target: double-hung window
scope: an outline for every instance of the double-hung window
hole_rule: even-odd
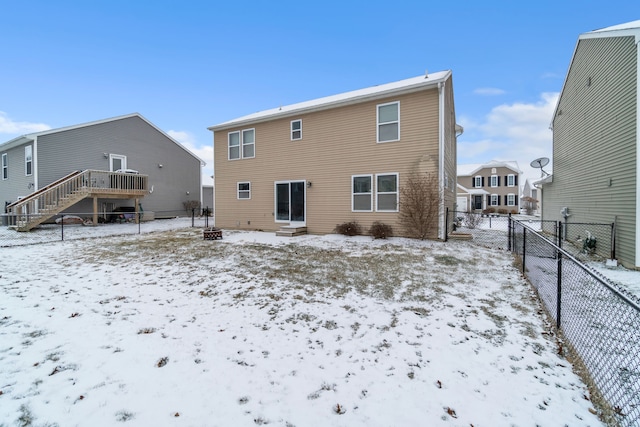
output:
[[[516,195],[511,193],[507,195],[506,200],[508,206],[515,206],[516,204]]]
[[[372,210],[372,175],[357,175],[352,177],[352,211],[371,212]]]
[[[250,182],[238,182],[237,185],[237,199],[250,199],[251,197],[251,186]]]
[[[396,141],[400,139],[400,102],[390,102],[392,103],[381,104],[377,106],[377,142],[383,142]]]
[[[398,173],[392,173],[390,174],[376,174],[376,210],[379,211],[398,212]]]
[[[291,121],[291,129],[290,127],[291,133],[291,140],[298,140],[302,139],[302,119],[297,119],[299,120],[295,120]]]
[[[514,187],[516,184],[515,174],[510,174],[506,176],[507,180],[507,186],[512,187]]]
[[[2,179],[4,180],[8,179],[8,160],[7,153],[3,153],[2,156]]]
[[[248,130],[236,131],[228,133],[228,159],[232,160],[244,158],[251,158],[255,157],[255,129],[246,129]]]
[[[474,179],[474,187],[477,188],[481,188],[482,186],[482,177],[480,176],[475,176]]]
[[[496,175],[491,175],[490,180],[490,187],[499,187],[499,177]]]
[[[492,194],[490,197],[490,206],[498,206],[499,204],[499,195],[495,194]]]
[[[29,146],[25,146],[25,175],[27,176],[31,176],[33,172],[33,146],[31,145],[27,145]]]

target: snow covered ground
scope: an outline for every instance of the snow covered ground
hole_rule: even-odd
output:
[[[84,239],[1,249],[0,286],[0,426],[108,426],[119,425],[146,426],[415,426],[601,426],[584,386],[568,362],[557,355],[557,345],[533,292],[519,274],[510,255],[461,242],[425,242],[396,238],[385,241],[332,235],[279,238],[272,233],[224,231],[224,240],[204,241],[200,229],[183,228],[186,220],[158,220],[155,233]]]

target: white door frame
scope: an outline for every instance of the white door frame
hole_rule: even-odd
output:
[[[307,187],[307,181],[302,179],[298,180],[283,180],[274,182],[274,211],[275,213],[274,218],[276,223],[289,223],[290,225],[299,227],[306,226],[307,208],[307,197],[306,193]],[[302,183],[303,195],[303,220],[301,221],[291,221],[291,203],[292,199],[291,184],[293,183]],[[288,184],[288,219],[278,219],[278,184]]]

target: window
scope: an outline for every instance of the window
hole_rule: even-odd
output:
[[[377,106],[377,142],[383,142],[396,141],[400,139],[400,133],[399,102],[391,102],[393,103],[382,104]]]
[[[506,176],[507,186],[512,187],[514,187],[517,183],[516,184],[516,179],[514,174],[510,174]]]
[[[376,175],[376,211],[388,211],[397,212],[398,208],[398,176],[397,172],[392,174],[382,174]]]
[[[477,176],[475,177],[474,178],[474,187],[477,188],[481,188],[483,186],[482,183],[482,178],[481,176]]]
[[[33,160],[33,150],[32,152],[33,146],[29,145],[25,147],[25,175],[27,176],[31,176],[33,172],[32,170]]]
[[[498,206],[499,204],[499,195],[495,194],[492,194],[490,197],[490,206]]]
[[[491,175],[490,180],[490,187],[499,187],[499,177],[496,175]]]
[[[447,189],[449,188],[449,181],[448,174],[445,170],[444,177],[444,188]]]
[[[242,158],[251,158],[255,157],[255,129],[242,130]]]
[[[3,153],[2,156],[2,179],[4,180],[8,179],[8,160],[7,153]]]
[[[298,140],[302,139],[302,119],[297,119],[299,120],[295,120],[291,121],[291,140]]]
[[[352,211],[361,211],[372,212],[372,175],[359,175],[357,176],[352,176]]]
[[[240,159],[240,131],[230,132],[228,135],[228,145],[229,157],[228,155],[229,160],[236,159]]]
[[[516,195],[511,193],[506,196],[506,204],[509,206],[515,206],[516,204]]]
[[[250,182],[238,182],[237,185],[237,199],[250,199],[251,197]]]

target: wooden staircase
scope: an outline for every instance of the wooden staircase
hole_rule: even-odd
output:
[[[118,198],[122,199],[133,198],[142,198],[147,193],[148,177],[145,175],[93,170],[74,171],[66,176],[7,206],[11,227],[19,231],[28,231],[84,199],[88,197]]]
[[[290,237],[307,234],[307,227],[285,226],[281,226],[280,230],[276,231],[276,236],[289,237]]]

